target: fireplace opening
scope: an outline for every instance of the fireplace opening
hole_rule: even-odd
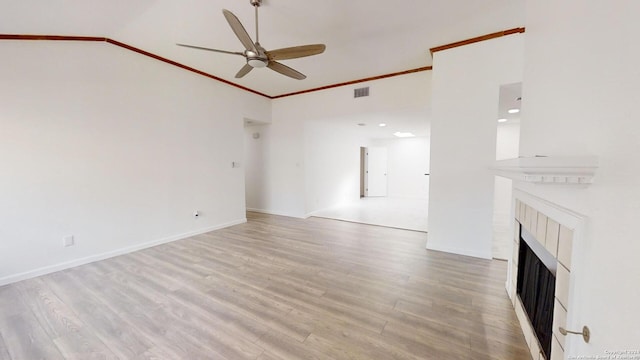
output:
[[[520,226],[520,242],[518,264],[517,291],[526,313],[531,323],[545,357],[549,360],[551,352],[553,318],[557,261],[527,230]]]

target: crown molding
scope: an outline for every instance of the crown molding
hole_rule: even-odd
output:
[[[21,34],[0,34],[0,40],[52,41],[74,41],[105,42],[166,63],[197,74],[269,99],[276,99],[303,94],[366,82],[377,80],[419,72],[432,70],[432,66],[428,66],[397,72],[359,79],[305,90],[272,96],[235,83],[186,65],[150,52],[107,37],[76,36],[62,35],[43,35]],[[526,32],[524,27],[519,27],[452,43],[436,47],[430,49],[432,55],[436,52],[504,36]]]
[[[510,35],[524,33],[526,29],[523,27],[515,28],[492,33],[460,41],[439,46],[431,48],[430,51],[432,55],[436,52],[450,49],[488,40]]]
[[[232,82],[216,76],[197,69],[177,62],[152,53],[132,46],[109,38],[107,38],[106,41],[108,43],[143,55],[166,63],[180,68],[218,81],[237,88],[262,96],[267,98],[272,99],[272,97],[266,94]]]
[[[98,42],[105,42],[154,59],[209,78],[246,91],[271,99],[273,98],[268,95],[232,82],[186,65],[177,62],[138,48],[109,38],[103,37],[72,36],[58,35],[34,35],[12,34],[0,34],[0,40],[14,40],[37,41],[75,41]]]
[[[96,42],[107,41],[107,38],[103,37],[79,36],[52,35],[42,35],[20,34],[0,34],[0,40],[19,40],[34,41],[38,40],[43,41],[92,41]]]
[[[419,72],[432,70],[431,66],[424,67],[398,72],[370,77],[356,80],[324,86],[316,88],[274,96],[273,95],[272,99],[276,99],[291,96],[324,90],[339,87],[351,85],[359,83],[377,80]]]

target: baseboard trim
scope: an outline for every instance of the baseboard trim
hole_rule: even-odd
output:
[[[314,217],[320,219],[325,219],[344,222],[365,225],[370,226],[381,227],[391,229],[395,229],[405,231],[419,232],[424,234],[428,234],[428,231],[424,230],[405,228],[394,226],[387,225],[361,221],[344,219],[335,217],[324,216],[320,215],[314,215],[313,213],[308,217]]]
[[[247,222],[246,218],[236,220],[217,225],[167,237],[106,252],[48,266],[16,274],[10,275],[0,278],[0,286],[2,286],[59,271],[122,255],[171,242],[194,236]]]
[[[310,216],[308,214],[304,216],[300,216],[294,215],[287,213],[282,212],[263,209],[251,208],[246,208],[246,211],[253,212],[261,213],[271,215],[281,216],[290,217],[301,219],[306,219]]]
[[[305,218],[314,217],[322,217],[324,216],[319,216],[316,214],[321,213],[327,211],[327,210],[333,208],[331,207],[328,207],[320,209],[307,213],[305,216],[307,217]],[[339,206],[343,204],[337,204],[339,205],[335,205],[335,206]]]
[[[480,252],[474,251],[470,251],[466,249],[457,248],[442,246],[435,246],[431,245],[429,241],[427,240],[426,248],[427,250],[444,252],[459,255],[472,257],[490,260],[492,260],[492,256],[491,251],[487,254]]]

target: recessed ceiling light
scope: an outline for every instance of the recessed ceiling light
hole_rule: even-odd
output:
[[[388,125],[385,123],[381,123],[380,122],[379,127],[385,127]]]
[[[398,132],[394,133],[394,136],[401,138],[414,137],[415,137],[415,135],[409,132]]]
[[[514,109],[509,109],[508,112],[509,114],[513,114],[521,112],[520,111],[520,109],[516,108],[512,108]]]
[[[508,119],[504,118],[500,118],[502,119],[498,119],[499,124],[500,123],[503,123],[508,121]]]

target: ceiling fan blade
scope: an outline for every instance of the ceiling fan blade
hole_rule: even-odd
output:
[[[241,52],[234,52],[209,48],[184,44],[177,43],[176,45],[184,47],[202,50],[210,51],[220,53],[231,54],[235,55],[246,56]]]
[[[239,71],[235,76],[235,78],[241,78],[243,77],[250,72],[253,68],[253,67],[248,64],[245,64]]]
[[[327,47],[323,44],[315,44],[311,45],[308,45],[283,48],[266,52],[266,54],[270,60],[282,60],[298,58],[320,54],[324,52]]]
[[[303,74],[287,66],[275,61],[270,61],[267,67],[279,73],[284,75],[298,80],[302,80],[306,78],[307,77]]]
[[[241,23],[237,17],[231,12],[223,8],[223,13],[227,21],[234,32],[245,48],[246,50],[251,51],[255,53],[259,53],[255,45],[246,30]]]

